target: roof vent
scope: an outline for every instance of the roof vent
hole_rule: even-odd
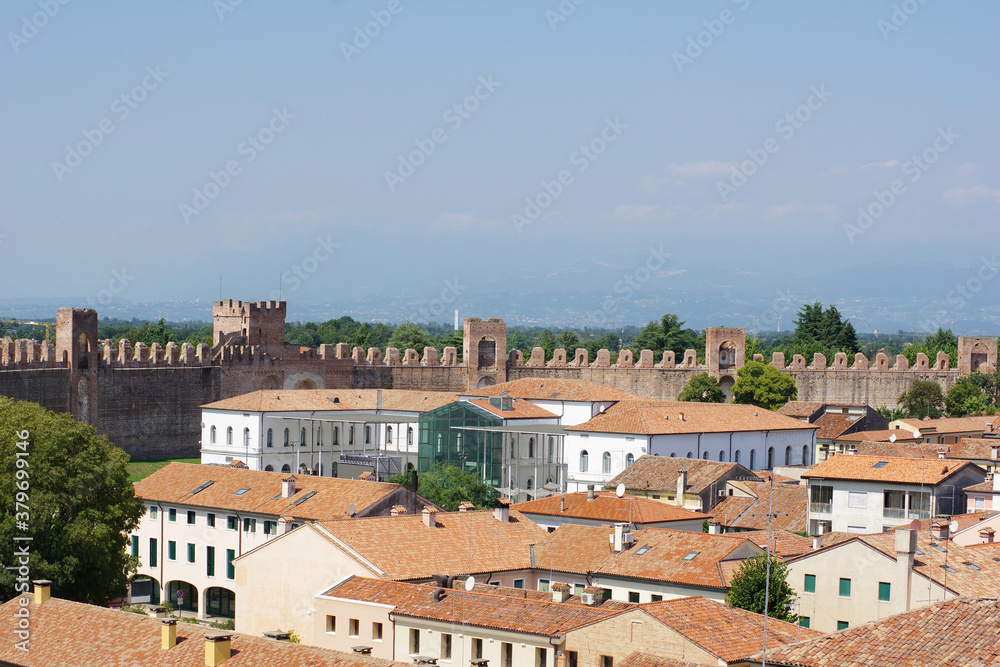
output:
[[[161,620],[161,650],[168,650],[176,645],[176,627],[177,619],[171,618]]]

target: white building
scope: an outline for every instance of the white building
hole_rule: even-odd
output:
[[[586,422],[621,401],[642,401],[649,402],[647,398],[585,380],[541,378],[532,377],[506,382],[479,389],[476,394],[467,397],[508,397],[526,400],[548,410],[557,416],[562,426],[572,426]]]
[[[623,401],[588,421],[568,428],[565,447],[569,471],[569,491],[583,490],[590,484],[602,487],[644,454],[738,463],[751,470],[770,469],[777,465],[808,465],[813,463],[811,454],[815,449],[816,426],[751,405],[694,403],[638,404]]]
[[[334,465],[344,456],[363,457],[393,457],[399,462],[399,469],[416,468],[418,423],[420,414],[455,401],[458,394],[442,392],[360,389],[324,390],[262,390],[207,404],[202,408],[202,463],[227,464],[235,460],[243,461],[252,470],[284,472],[310,472],[322,476],[333,476]],[[375,471],[379,477],[397,472],[393,469]]]

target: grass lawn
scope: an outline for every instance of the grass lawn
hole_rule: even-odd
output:
[[[128,476],[129,482],[137,482],[170,463],[176,461],[180,462],[200,464],[200,458],[179,458],[154,461],[128,462],[127,466]]]

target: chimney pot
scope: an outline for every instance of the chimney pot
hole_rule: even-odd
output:
[[[687,471],[681,469],[678,473],[676,489],[676,505],[683,507],[684,503],[684,497],[687,485]]]
[[[499,498],[494,509],[494,517],[499,521],[506,523],[510,521],[510,499],[506,498]]]
[[[208,667],[215,667],[224,663],[231,657],[231,635],[223,633],[205,635],[205,665]]]
[[[721,530],[721,523],[718,521],[709,521],[708,526],[708,533],[714,535],[720,535],[722,531]]]
[[[51,586],[52,582],[49,580],[33,580],[34,590],[34,598],[36,604],[42,604],[50,598],[51,592]]]
[[[164,650],[168,650],[176,645],[176,627],[177,619],[169,619],[161,619],[161,648]]]
[[[993,543],[995,536],[995,530],[990,527],[986,527],[979,531],[980,538],[982,543]]]
[[[897,554],[912,554],[916,551],[917,537],[917,531],[908,528],[906,529],[900,529],[896,531],[896,550]]]
[[[950,531],[948,523],[942,522],[934,522],[931,527],[931,533],[932,539],[939,540],[948,540]]]
[[[819,550],[822,546],[822,538],[821,534],[813,536],[812,541],[812,550]]]
[[[595,500],[595,485],[591,484],[587,484],[587,500]]]
[[[394,517],[405,514],[406,510],[405,506],[401,505],[394,505],[390,510],[390,515]]]
[[[474,504],[468,501],[463,501],[458,507],[459,512],[468,512],[474,510],[475,506]]]
[[[437,510],[428,506],[422,510],[422,517],[424,525],[432,528],[437,526],[437,522],[436,518]]]
[[[288,498],[292,496],[296,493],[296,479],[293,475],[282,480],[281,498]]]

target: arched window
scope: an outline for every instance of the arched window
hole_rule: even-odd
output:
[[[366,426],[365,431],[365,444],[371,444],[371,428],[370,426]]]
[[[316,433],[316,442],[318,447],[322,449],[323,443],[323,429],[321,424]]]
[[[273,466],[269,464],[265,466],[264,470],[269,472],[273,471]]]
[[[528,490],[532,490],[533,488],[533,480],[530,476],[527,480],[526,485],[526,489]]]
[[[709,454],[706,450],[703,454],[703,460],[708,460],[709,458]]]
[[[734,456],[734,462],[736,463],[740,463],[741,461],[741,454],[740,450],[736,449]]]
[[[787,465],[791,465],[791,455],[792,451],[791,446],[787,446],[785,452],[785,458],[784,463],[787,467]]]
[[[769,447],[767,451],[766,468],[767,470],[773,469],[774,461],[774,447]]]
[[[749,465],[749,466],[751,470],[755,470],[756,468],[755,454],[755,450],[751,450],[750,454]]]
[[[333,431],[333,440],[332,444],[335,446],[339,445],[339,426],[334,426]]]
[[[809,449],[808,445],[804,445],[802,449],[802,465],[809,465],[808,459],[808,455]]]
[[[387,426],[386,429],[386,443],[387,445],[392,443],[392,439],[393,431],[391,426]]]
[[[217,433],[217,429],[215,425],[212,425],[210,429],[210,443],[215,445],[216,441]]]
[[[355,435],[355,427],[353,424],[349,426],[349,445],[354,445]]]
[[[602,472],[605,474],[609,474],[611,471],[611,454],[608,452],[604,452],[602,456]]]
[[[551,464],[554,460],[554,437],[549,435],[547,442],[548,447],[547,452],[547,462]]]
[[[245,428],[243,434],[243,442],[244,446],[249,446],[250,440],[250,430],[249,428]]]
[[[725,451],[723,450],[724,451],[720,451],[719,457],[719,461],[722,462],[726,461],[725,460]]]
[[[588,472],[588,460],[589,456],[587,450],[582,450],[580,454],[580,472]]]
[[[231,427],[227,427],[227,431],[226,442],[227,445],[232,445],[233,443],[233,428]]]
[[[268,428],[266,435],[266,447],[273,447],[273,428]]]
[[[283,434],[283,446],[288,448],[289,444],[290,436],[290,432],[288,428],[285,428]]]
[[[671,452],[670,457],[670,458],[674,458],[675,457],[675,453]]]
[[[630,453],[629,452],[626,456],[625,463],[626,467],[627,467],[631,466],[634,462],[634,454]]]
[[[300,430],[300,446],[305,446],[306,444],[306,430],[303,426]]]
[[[690,451],[688,451],[686,455],[686,458],[693,458],[693,453]]]
[[[284,464],[281,469],[282,474],[283,473],[287,473],[291,470],[289,465],[288,464]]]
[[[407,430],[407,445],[411,445],[413,444],[413,440],[414,430],[412,427],[408,427]]]
[[[535,454],[534,449],[535,445],[535,441],[534,437],[530,437],[528,445],[528,458],[534,458]]]

